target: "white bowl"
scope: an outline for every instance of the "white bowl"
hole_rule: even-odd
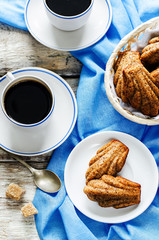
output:
[[[147,44],[149,40],[150,39],[155,36],[159,36],[159,17],[156,17],[142,24],[136,28],[122,39],[114,50],[109,59],[106,66],[105,77],[105,86],[107,95],[109,100],[115,109],[122,115],[126,118],[134,122],[147,125],[158,125],[159,123],[159,114],[155,117],[151,117],[144,115],[140,112],[133,108],[129,105],[122,102],[122,101],[117,95],[114,86],[113,81],[114,75],[114,71],[113,67],[120,51],[127,50],[141,51]]]

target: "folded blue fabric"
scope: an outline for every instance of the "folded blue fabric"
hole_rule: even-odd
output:
[[[24,18],[24,9],[26,2],[26,0],[0,0],[0,22],[2,22],[12,26],[15,27],[25,30],[27,30],[27,29]]]
[[[115,130],[130,134],[141,140],[147,146],[154,156],[158,166],[159,162],[159,126],[154,126],[150,127],[134,123],[121,116],[112,106],[108,100],[106,95],[104,83],[104,72],[106,63],[111,53],[120,40],[133,29],[143,22],[159,15],[159,1],[155,0],[151,1],[147,0],[110,0],[113,16],[111,25],[105,36],[97,43],[87,49],[71,53],[83,63],[83,67],[78,88],[77,94],[78,114],[77,123],[71,135],[59,148],[55,150],[50,162],[48,168],[52,170],[58,174],[62,181],[62,189],[56,194],[48,194],[41,191],[37,190],[34,200],[34,204],[38,210],[38,214],[35,218],[36,224],[40,239],[47,240],[104,240],[106,239],[113,240],[136,240],[140,239],[149,240],[149,239],[158,240],[159,232],[158,224],[159,220],[159,194],[157,194],[153,202],[147,210],[138,217],[125,223],[117,224],[105,224],[89,219],[76,209],[67,195],[64,184],[64,167],[71,150],[82,140],[88,136],[99,131]],[[17,7],[21,4],[22,10],[24,5],[25,1],[1,0],[0,5],[0,20],[16,27],[25,28],[25,23],[21,21],[23,18]],[[10,18],[9,12],[12,8],[12,16],[16,15],[16,19]],[[6,9],[9,3],[10,8]]]

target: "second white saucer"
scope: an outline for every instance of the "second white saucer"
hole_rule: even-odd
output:
[[[28,28],[33,37],[41,43],[46,46],[57,50],[68,51],[74,51],[83,49],[92,45],[102,38],[107,31],[110,25],[112,17],[112,13],[111,6],[108,0],[94,0],[94,5],[90,16],[87,23],[81,28],[75,31],[65,32],[67,31],[62,31],[58,29],[51,25],[48,19],[43,5],[43,1],[39,1],[35,0],[28,0],[25,10],[25,21]]]
[[[65,80],[55,73],[46,69],[33,67],[35,68],[24,68],[11,72],[15,77],[22,76],[30,75],[44,79],[48,83],[50,87],[54,92],[55,98],[55,105],[53,113],[50,117],[48,124],[42,128],[34,127],[36,128],[29,127],[28,129],[18,126],[14,124],[10,124],[10,122],[3,113],[0,107],[0,147],[12,153],[20,155],[30,156],[43,154],[52,150],[56,148],[62,144],[68,137],[72,131],[76,122],[77,114],[77,105],[76,100],[74,94],[72,90]],[[7,83],[6,76],[5,76],[0,79],[0,96],[3,89]]]
[[[90,218],[100,222],[109,223],[119,223],[123,222],[128,221],[138,216],[146,210],[153,200],[156,194],[158,187],[158,170],[156,162],[153,156],[146,146],[140,141],[134,137],[128,134],[120,132],[112,131],[102,131],[89,136],[83,140],[73,149],[68,158],[65,167],[65,172],[64,176],[65,182],[65,186],[68,194],[71,200],[78,210]],[[84,194],[83,190],[86,181],[85,174],[89,166],[89,162],[92,157],[96,155],[97,150],[112,139],[116,139],[122,142],[129,148],[129,152],[127,157],[126,162],[122,170],[118,175],[140,184],[141,186],[141,202],[137,205],[131,206],[124,208],[116,209],[112,207],[106,207],[108,208],[100,207],[96,202],[92,201]]]

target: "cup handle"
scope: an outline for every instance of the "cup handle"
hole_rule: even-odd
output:
[[[7,72],[6,77],[6,78],[9,82],[15,79],[14,75],[10,72]]]

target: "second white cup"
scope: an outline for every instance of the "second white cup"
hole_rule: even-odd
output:
[[[12,73],[8,72],[6,76],[8,83],[4,89],[2,93],[1,100],[1,106],[4,113],[7,118],[13,123],[19,126],[24,127],[33,127],[38,126],[45,122],[51,115],[54,109],[55,101],[53,92],[46,82],[43,79],[32,76],[27,76],[15,77]]]
[[[87,21],[91,13],[94,1],[95,0],[73,0],[67,1],[69,0],[53,0],[55,1],[49,0],[43,0],[46,13],[51,24],[55,26],[57,28],[61,30],[67,31],[71,31],[76,30],[82,27]]]

